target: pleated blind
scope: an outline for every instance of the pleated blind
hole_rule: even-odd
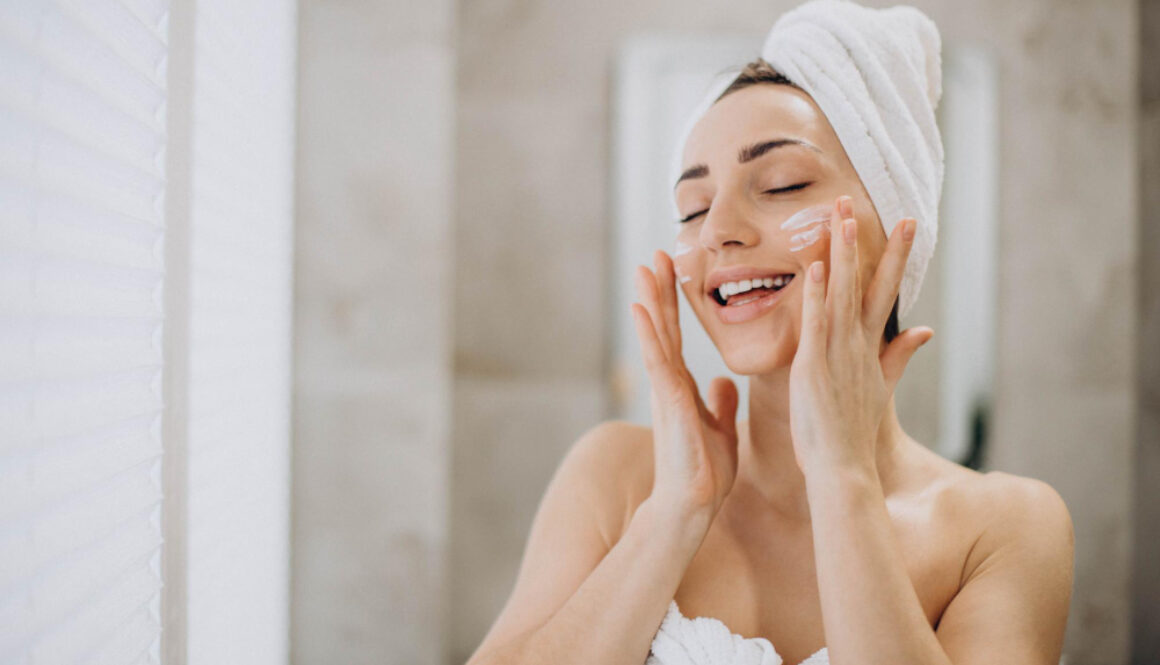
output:
[[[126,663],[158,663],[160,567],[162,310],[167,1],[163,0],[3,0],[0,4],[0,663]]]
[[[290,395],[295,28],[294,0],[197,0],[195,18],[190,298],[190,367],[188,586],[188,649],[190,665],[288,663]]]

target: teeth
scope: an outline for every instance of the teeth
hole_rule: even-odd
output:
[[[760,279],[743,280],[732,282],[726,282],[718,287],[718,292],[722,299],[726,299],[732,296],[758,288],[779,288],[785,285],[792,279],[792,275],[787,274],[776,277],[768,277]]]

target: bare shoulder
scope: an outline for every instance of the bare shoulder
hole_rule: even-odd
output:
[[[982,473],[956,465],[961,472],[948,475],[942,499],[949,510],[968,511],[981,517],[981,527],[996,533],[1008,531],[1013,527],[1024,527],[1039,521],[1049,528],[1071,527],[1070,515],[1062,496],[1049,484],[1036,478],[1021,476],[997,470]]]
[[[991,516],[981,537],[980,545],[995,547],[1007,545],[1016,539],[1025,544],[1035,543],[1065,545],[1070,546],[1074,544],[1074,527],[1065,501],[1055,488],[1046,482],[1035,478],[1021,476],[999,471],[991,471],[983,475],[979,493],[985,498],[981,499]]]
[[[956,523],[973,525],[969,530],[972,541],[964,563],[961,584],[985,569],[986,562],[1013,550],[1029,553],[1034,550],[1050,560],[1069,565],[1074,547],[1074,527],[1067,505],[1057,490],[1048,483],[1038,479],[999,471],[979,472],[947,462],[960,470],[946,475],[943,493],[939,493],[939,509],[943,517]]]
[[[602,536],[610,549],[619,540],[636,508],[651,490],[652,474],[652,432],[651,428],[619,420],[609,420],[592,427],[577,439],[561,463],[559,473],[576,473],[583,476],[581,484],[589,489],[587,498],[597,515]]]
[[[1047,515],[1059,524],[1070,519],[1065,503],[1057,491],[1049,484],[1041,480],[996,470],[981,472],[963,466],[924,447],[917,448],[920,452],[909,488],[911,494],[924,495],[931,499],[936,510],[948,517],[962,518],[975,514],[981,526],[995,522],[1002,524],[1010,523],[1040,515]]]
[[[948,494],[947,506],[969,520],[971,535],[959,576],[957,589],[937,621],[936,634],[951,661],[958,663],[1024,662],[1059,663],[1074,577],[1074,530],[1068,507],[1057,490],[1042,480],[1000,471],[967,474]]]
[[[499,615],[468,663],[495,661],[486,654],[496,654],[545,622],[570,598],[611,549],[618,537],[626,494],[625,481],[639,456],[642,429],[627,423],[612,421],[598,424],[581,434],[565,452],[544,492],[532,522],[514,586]]]

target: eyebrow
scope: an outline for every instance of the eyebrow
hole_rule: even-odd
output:
[[[738,153],[737,160],[740,165],[754,160],[776,148],[792,145],[797,145],[809,148],[819,153],[823,152],[819,148],[808,142],[800,139],[780,138],[760,142],[741,148]],[[685,170],[674,185],[674,189],[684,180],[704,177],[709,174],[709,167],[704,164],[697,164]]]

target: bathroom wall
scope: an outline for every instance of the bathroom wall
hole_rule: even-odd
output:
[[[1141,0],[1139,8],[1140,24],[1139,94],[1140,98],[1138,137],[1140,173],[1139,252],[1138,328],[1137,351],[1139,355],[1137,388],[1139,412],[1137,436],[1138,446],[1135,469],[1135,547],[1133,588],[1133,663],[1160,663],[1160,566],[1155,565],[1160,559],[1160,485],[1155,480],[1160,477],[1160,186],[1160,88],[1160,0]]]
[[[300,4],[297,230],[292,573],[292,661],[301,665],[395,663],[435,665],[444,662],[444,582],[451,398],[452,271],[453,267],[454,6],[446,0],[416,3],[303,0]]]
[[[1070,663],[1121,663],[1129,661],[1132,518],[1132,467],[1135,445],[1135,325],[1137,282],[1136,228],[1138,211],[1135,94],[1138,50],[1133,38],[1137,22],[1135,2],[1049,3],[1016,4],[993,14],[997,35],[1010,40],[1004,47],[1002,211],[998,378],[997,449],[990,460],[992,468],[1042,478],[1059,490],[1071,510],[1076,536],[1075,587],[1064,653]]]
[[[723,5],[689,0],[565,3],[476,0],[458,3],[456,184],[455,384],[449,586],[450,662],[463,662],[475,648],[510,592],[530,522],[550,475],[566,447],[605,413],[609,198],[609,78],[617,41],[636,30],[760,32],[791,2],[741,1]],[[1002,166],[997,399],[989,467],[1044,479],[1060,490],[1072,513],[1077,535],[1076,588],[1065,650],[1069,663],[1126,663],[1129,648],[1132,460],[1134,452],[1133,315],[1136,299],[1136,223],[1135,40],[1137,3],[1127,0],[1092,2],[1033,0],[1022,2],[915,1],[941,26],[945,42],[972,41],[993,47],[1000,61]]]

